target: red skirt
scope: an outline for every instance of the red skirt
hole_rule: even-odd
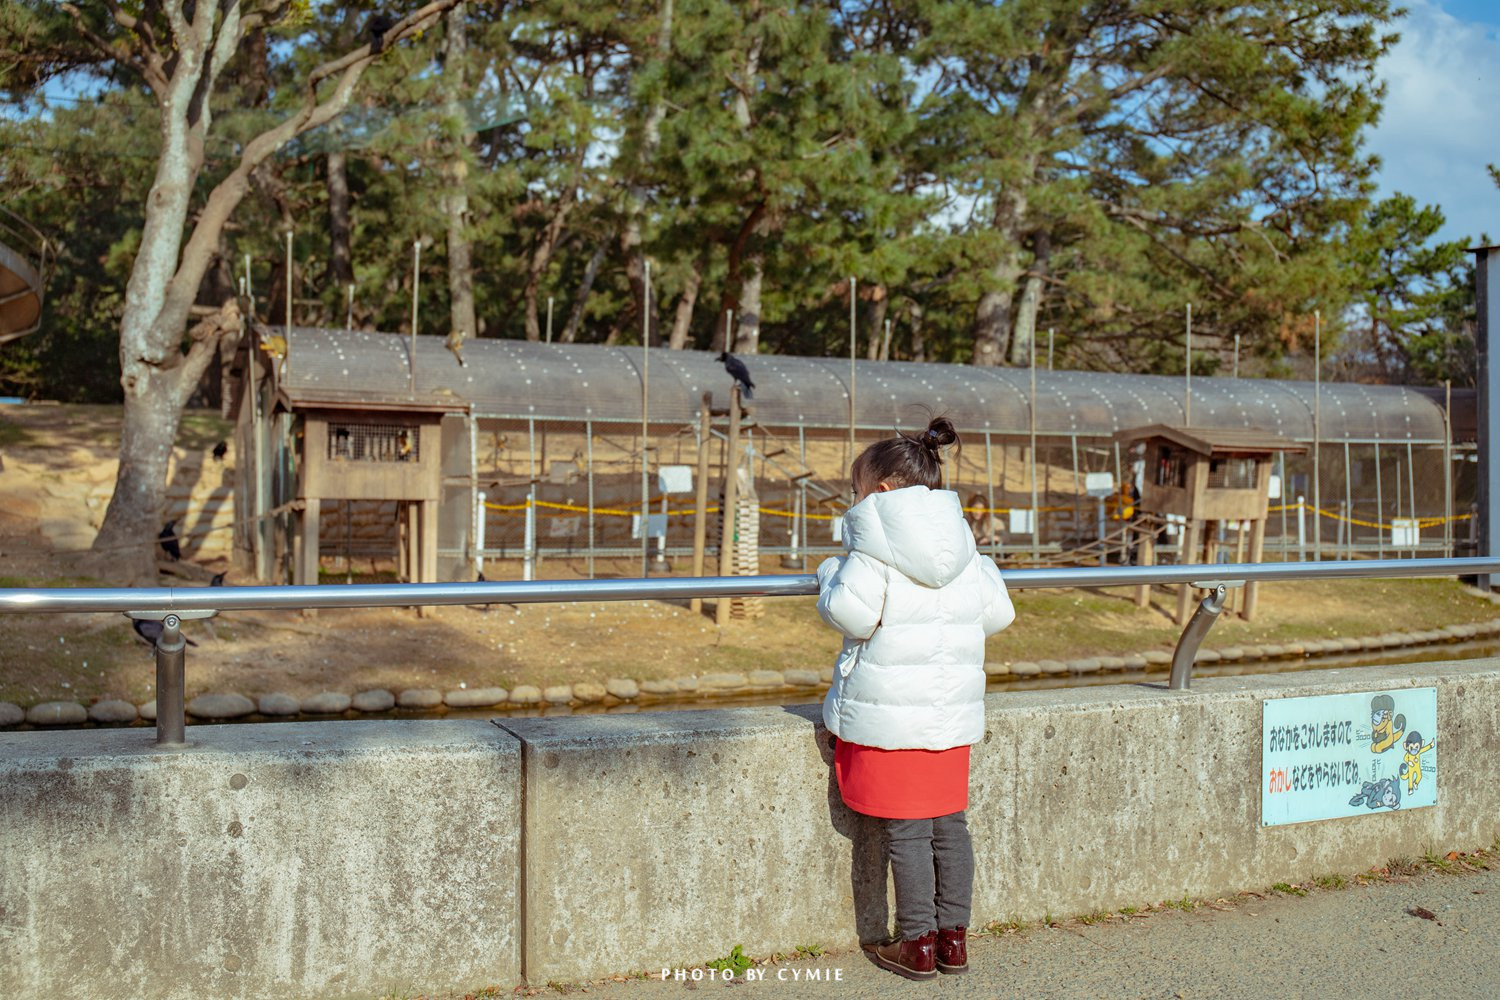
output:
[[[875,817],[898,819],[924,819],[947,815],[967,809],[970,747],[962,746],[940,751],[915,749],[891,750],[870,747],[839,740],[835,751],[834,768],[842,799],[855,812]]]

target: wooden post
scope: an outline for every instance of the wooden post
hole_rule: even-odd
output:
[[[736,383],[731,392],[730,421],[725,469],[724,498],[721,514],[722,531],[720,545],[720,576],[732,576],[733,550],[736,530],[735,515],[737,504],[740,424],[741,420],[740,391]],[[716,600],[715,616],[717,625],[721,627],[728,624],[731,598],[721,597]]]
[[[1242,528],[1244,520],[1235,520],[1235,563],[1240,565],[1244,562],[1246,543],[1245,533]],[[1241,616],[1243,616],[1245,605],[1244,601],[1245,597],[1243,588],[1239,588],[1239,592],[1236,601]],[[1260,520],[1251,523],[1259,524]]]
[[[1252,524],[1249,545],[1249,562],[1254,563],[1261,563],[1264,538],[1265,519],[1252,520]],[[1242,618],[1247,621],[1253,620],[1258,594],[1258,583],[1252,581],[1245,584],[1242,602]]]
[[[409,545],[406,514],[406,502],[398,500],[397,507],[398,557],[397,577],[399,582],[407,582],[409,578]]]
[[[420,510],[418,501],[411,501],[404,504],[406,548],[406,582],[418,582],[420,578]]]
[[[312,497],[305,500],[305,505],[301,513],[301,529],[298,534],[297,572],[298,582],[307,585],[317,585],[319,581],[320,498]],[[316,617],[317,609],[307,608],[301,611],[302,617]]]
[[[704,393],[701,402],[694,523],[694,543],[692,573],[693,577],[702,577],[704,568],[706,543],[709,462],[711,451],[711,415],[712,393]],[[702,598],[693,598],[690,602],[690,610],[696,614],[702,612]]]
[[[1137,556],[1137,565],[1144,566],[1155,565],[1154,550],[1156,529],[1147,523],[1136,529],[1138,539]],[[1146,608],[1150,606],[1151,586],[1143,583],[1136,588],[1136,603],[1139,608]]]
[[[1183,535],[1179,563],[1185,565],[1198,562],[1198,551],[1201,541],[1204,523],[1198,519],[1190,519],[1180,530]],[[1191,585],[1184,583],[1179,586],[1178,595],[1177,624],[1185,625],[1189,616],[1191,600],[1196,592]]]
[[[437,501],[421,501],[416,505],[420,529],[419,549],[420,553],[418,582],[437,582],[438,542],[438,530]],[[433,606],[419,606],[417,610],[420,617],[432,616],[434,610]]]

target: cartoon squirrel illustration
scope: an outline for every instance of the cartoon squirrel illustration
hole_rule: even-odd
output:
[[[1378,695],[1371,700],[1371,752],[1378,754],[1383,753],[1398,742],[1403,734],[1405,726],[1405,717],[1394,713],[1394,699],[1389,695]]]

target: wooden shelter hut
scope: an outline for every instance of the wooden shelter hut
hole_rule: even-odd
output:
[[[1249,523],[1248,552],[1236,552],[1236,561],[1261,562],[1269,504],[1272,463],[1277,454],[1306,452],[1306,446],[1271,432],[1253,428],[1185,428],[1160,423],[1118,432],[1114,437],[1122,446],[1145,445],[1144,470],[1139,508],[1142,513],[1176,521],[1185,536],[1179,547],[1179,562],[1220,562],[1213,527],[1224,522]],[[1151,563],[1156,529],[1154,523],[1142,531],[1139,547],[1142,562]],[[1256,583],[1247,583],[1239,612],[1247,621],[1253,616],[1256,600]],[[1178,623],[1186,622],[1190,587],[1179,586]]]

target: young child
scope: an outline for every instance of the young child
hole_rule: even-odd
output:
[[[896,888],[896,916],[901,940],[871,949],[877,964],[915,981],[968,971],[965,934],[970,919],[973,855],[966,819],[970,746],[984,737],[984,639],[1011,624],[1015,612],[994,561],[979,554],[956,493],[941,489],[941,449],[958,441],[952,423],[940,416],[919,434],[903,434],[871,445],[853,463],[854,504],[843,517],[843,536],[848,555],[825,560],[818,569],[820,616],[845,636],[833,682],[823,705],[824,722],[836,738],[835,773],[844,802],[856,812],[882,819]]]

